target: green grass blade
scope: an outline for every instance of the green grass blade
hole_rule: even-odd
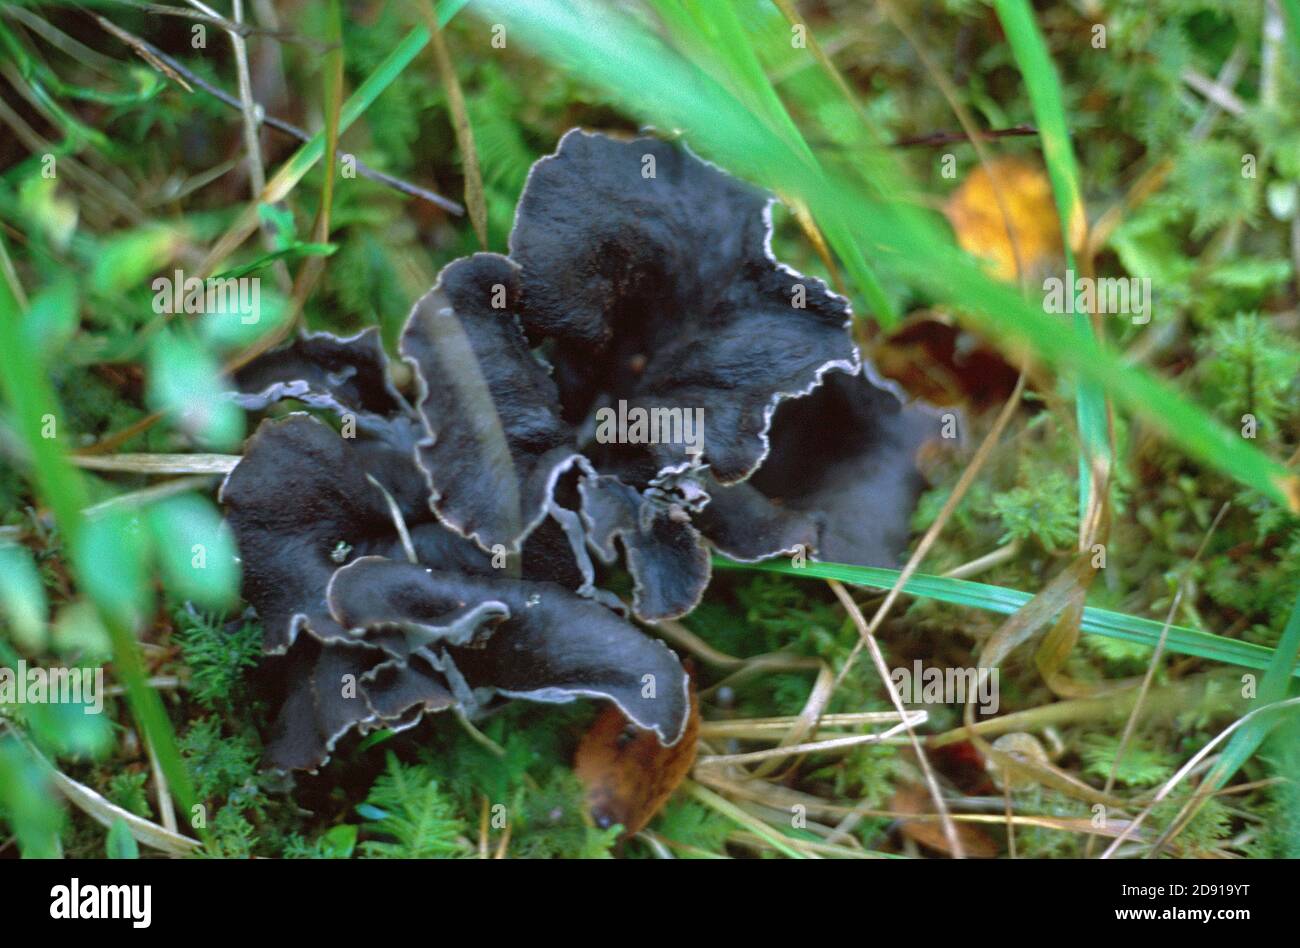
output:
[[[1289,717],[1294,718],[1300,713],[1293,707],[1284,714],[1262,715],[1250,721],[1233,734],[1216,763],[1203,781],[1202,790],[1217,790],[1224,786],[1255,753],[1274,729]],[[1256,702],[1262,707],[1285,699],[1300,656],[1300,596],[1298,596],[1287,624],[1284,629],[1273,657],[1259,685]]]
[[[1032,10],[1026,0],[997,0],[996,9],[1016,61],[1027,85],[1061,225],[1063,246],[1068,270],[1074,272],[1075,263],[1070,237],[1083,223],[1083,204],[1078,172],[1065,113],[1061,86],[1042,35],[1035,24]],[[1091,489],[1092,471],[1089,457],[1105,457],[1108,450],[1107,422],[1104,392],[1098,384],[1086,380],[1078,387],[1077,418],[1082,443],[1079,467],[1079,510],[1081,519],[1086,516]],[[1094,338],[1088,315],[1079,311],[1073,318],[1074,330],[1082,345],[1093,347]]]
[[[736,95],[739,101],[762,119],[764,125],[811,168],[817,168],[817,160],[765,71],[751,35],[730,2],[685,5],[679,0],[654,0],[654,5],[677,39],[705,62],[705,69]],[[887,330],[897,325],[900,318],[850,230],[834,205],[828,203],[810,209],[828,243],[865,299],[878,322]]]
[[[439,26],[445,27],[449,22],[469,4],[472,0],[440,0],[436,7],[437,18]]]
[[[87,504],[87,492],[79,474],[67,461],[58,439],[43,437],[43,417],[65,418],[38,356],[30,352],[21,324],[23,312],[8,280],[0,279],[0,362],[0,383],[19,433],[31,459],[31,477],[56,517],[66,549],[80,574],[84,564],[77,562],[81,555],[79,542],[84,524],[82,513]],[[128,703],[149,744],[153,748],[173,794],[183,813],[189,816],[196,801],[189,775],[181,758],[170,722],[157,692],[147,685],[145,670],[132,630],[108,603],[96,602],[101,618],[109,632],[117,675],[126,689]],[[8,256],[0,242],[0,256]]]
[[[1286,28],[1286,34],[1291,52],[1297,64],[1300,64],[1300,0],[1279,0],[1279,6],[1284,16]]]
[[[902,588],[909,594],[955,605],[980,609],[1006,615],[1016,612],[1033,598],[1032,593],[971,581],[916,573]],[[1278,659],[1275,651],[1255,644],[1229,639],[1189,627],[1169,626],[1165,648],[1173,652],[1255,669],[1270,669]],[[757,570],[811,579],[835,579],[849,584],[884,590],[892,588],[900,574],[898,570],[833,563],[811,562],[798,568],[780,559],[756,563],[742,563],[715,556],[713,561],[716,568]],[[1094,607],[1085,607],[1081,628],[1084,632],[1155,647],[1164,626],[1161,622]],[[1293,669],[1293,674],[1300,675],[1300,669]]]

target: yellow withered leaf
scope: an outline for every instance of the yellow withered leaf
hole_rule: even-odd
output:
[[[1062,252],[1061,229],[1049,179],[1040,165],[1018,157],[1001,157],[992,161],[987,169],[982,165],[976,167],[945,204],[945,212],[963,249],[987,261],[991,275],[1011,283],[1019,277],[1016,264],[1017,250],[1025,272],[1031,279],[1054,268]],[[1010,218],[1015,237],[1014,247],[1005,218]],[[1000,189],[1006,212],[1005,217],[994,184]]]

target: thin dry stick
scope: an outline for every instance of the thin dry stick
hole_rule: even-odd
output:
[[[1008,844],[1008,855],[1010,859],[1017,859],[1014,814],[1011,795],[1011,783],[1010,774],[1004,777],[1003,795],[1004,801],[1004,813]]]
[[[80,463],[82,459],[109,454],[138,435],[149,429],[163,417],[163,412],[154,412],[119,430],[104,436],[93,444],[73,452],[71,456],[74,463]]]
[[[981,165],[988,176],[993,194],[1006,230],[1022,291],[1024,291],[1026,275],[1024,261],[1020,251],[1017,228],[1009,209],[999,176],[995,172],[990,157],[972,117],[962,103],[954,85],[932,59],[924,46],[913,32],[907,19],[895,9],[890,0],[884,0],[881,6],[886,15],[913,48],[925,69],[935,81],[974,149]]]
[[[1219,108],[1235,116],[1243,115],[1247,109],[1244,103],[1229,88],[1218,83],[1194,69],[1187,67],[1180,74],[1181,80]]]
[[[83,509],[83,515],[87,517],[97,516],[108,510],[124,507],[138,507],[162,499],[193,490],[205,490],[212,484],[212,475],[194,475],[180,477],[139,490],[118,495]]]
[[[188,688],[188,683],[181,681],[177,676],[163,675],[147,678],[145,684],[150,688],[156,690],[179,690]],[[126,688],[122,685],[112,685],[104,688],[104,696],[109,697],[119,697],[126,694]]]
[[[176,833],[178,829],[173,801],[163,772],[151,742],[146,742],[152,777],[155,785],[161,819],[164,828],[170,832]]]
[[[885,742],[912,726],[926,723],[929,715],[925,712],[913,712],[909,718],[879,734],[852,735],[811,742],[781,746],[761,751],[724,755],[707,755],[697,758],[696,766],[736,765],[782,759],[793,755],[824,752],[867,744]]]
[[[1132,709],[1129,715],[1107,777],[1103,792],[1108,795],[1112,792],[1120,764],[1135,730],[1146,696],[1150,689],[1165,648],[1168,631],[1180,605],[1187,586],[1191,570],[1200,559],[1209,541],[1230,506],[1224,502],[1208,529],[1187,567],[1175,593]],[[1084,858],[1090,858],[1095,836],[1090,834],[1085,847]]]
[[[97,16],[100,25],[131,47],[149,63],[188,91],[198,88],[227,106],[242,111],[243,106],[239,99],[195,74],[178,61],[146,41]],[[460,204],[432,191],[415,185],[372,168],[353,156],[357,173],[409,196],[419,198],[457,216],[465,212]],[[313,137],[298,126],[265,113],[264,106],[254,102],[260,124],[305,143]]]
[[[831,803],[820,798],[787,790],[777,795],[770,792],[771,785],[756,786],[753,782],[737,783],[714,771],[703,771],[696,777],[700,782],[738,798],[755,801],[760,805],[788,812],[790,806],[797,804],[804,806],[809,815],[818,815],[830,818],[846,815],[888,820],[905,819],[910,822],[934,823],[939,821],[939,815],[931,813],[909,813],[888,809],[854,809]],[[1064,818],[1045,815],[1014,813],[1012,823],[1017,826],[1046,828],[1083,835],[1091,831],[1091,818]],[[1006,813],[956,812],[950,816],[957,823],[1005,825]],[[1127,821],[1113,820],[1098,833],[1113,837],[1128,825]]]
[[[797,719],[794,715],[781,717],[704,721],[700,725],[700,735],[702,739],[713,738],[738,737],[761,739],[769,739],[775,735],[766,732],[783,732],[788,730]],[[900,719],[896,711],[830,714],[822,715],[819,722],[829,736],[843,736],[829,729],[833,728],[869,724],[896,724]]]
[[[1300,696],[1272,703],[1247,713],[1225,729],[1199,751],[1157,792],[1148,805],[1129,825],[1127,829],[1117,837],[1100,858],[1107,859],[1113,856],[1118,847],[1140,826],[1158,804],[1220,743],[1231,734],[1258,715],[1275,712],[1284,708],[1300,705]]]
[[[489,800],[486,794],[481,799],[478,851],[478,858],[483,859],[488,859],[489,827]]]
[[[198,3],[190,2],[200,11],[196,13],[168,5],[148,3],[141,0],[112,0],[119,4],[156,15],[173,16],[224,29],[241,37],[252,32],[252,28],[233,22],[210,8]]]
[[[1015,540],[989,553],[961,565],[942,574],[946,578],[954,578],[963,579],[981,573],[995,566],[1013,559],[1020,550],[1020,540]]]
[[[263,167],[257,133],[258,122],[257,107],[253,101],[246,45],[243,34],[243,0],[232,0],[234,22],[227,21],[224,27],[230,38],[234,54],[243,123],[243,134],[254,200],[260,195],[265,186],[265,172]],[[221,19],[214,9],[199,0],[187,0],[189,4],[215,20]]]
[[[243,36],[232,27],[228,32],[234,52],[241,113],[243,120],[242,127],[253,201],[258,201],[266,183],[265,171],[262,159],[259,134],[260,108],[253,100],[246,44]],[[283,259],[276,259],[271,266],[280,292],[287,292],[291,286],[289,271]],[[243,0],[232,0],[235,26],[243,27]],[[263,244],[268,251],[273,249],[275,242],[268,225],[263,226],[262,232]],[[187,0],[191,5],[203,12],[211,14],[216,13],[200,0]]]
[[[95,19],[103,29],[116,36],[134,50],[136,54],[153,68],[181,86],[187,92],[194,91],[186,77],[182,76],[172,63],[168,63],[164,57],[160,56],[158,50],[119,27],[110,20],[95,14]]]
[[[206,454],[160,454],[140,453],[136,454],[95,455],[71,455],[71,460],[76,466],[91,470],[164,475],[177,474],[228,474],[242,458],[238,455]]]
[[[836,689],[844,679],[864,644],[869,640],[874,646],[874,632],[883,620],[909,578],[914,574],[996,445],[1020,401],[1025,382],[1025,374],[1022,370],[1010,396],[999,413],[997,419],[964,471],[935,519],[875,614],[865,636],[861,635],[837,677]],[[882,672],[882,678],[901,712],[903,706],[886,668]],[[852,815],[843,820],[835,832],[845,832],[859,821],[859,816]],[[935,785],[934,792],[936,806],[940,812],[946,812]],[[956,842],[955,828],[945,822],[945,833]],[[928,772],[928,765],[918,743],[918,750]],[[959,842],[954,849],[954,854],[960,852]],[[853,611],[860,615],[855,604]],[[832,582],[832,589],[839,585]]]
[[[193,852],[201,846],[198,841],[169,830],[116,805],[91,788],[82,784],[59,771],[19,729],[0,719],[0,733],[7,728],[46,769],[58,791],[74,805],[103,826],[110,828],[117,819],[124,822],[132,836],[140,843],[174,856],[183,856]]]
[[[478,159],[474,135],[466,103],[443,32],[429,0],[423,0],[419,8],[431,37],[430,45],[440,77],[448,98],[448,107],[458,148],[461,154],[464,179],[464,198],[472,226],[482,248],[487,250],[486,210],[483,181]]]
[[[915,731],[881,650],[861,611],[841,583],[832,579],[829,583],[833,591],[850,615],[859,632],[860,640],[865,642],[878,672],[896,709],[903,718],[903,723],[918,759],[937,811],[942,818],[945,835],[954,858],[964,858],[965,853],[938,784],[937,778]],[[846,820],[837,827],[829,841],[835,841],[847,833],[845,826]]]
[[[671,641],[680,648],[684,648],[706,663],[720,668],[739,668],[744,666],[748,660],[726,654],[714,648],[677,620],[668,619],[657,622],[653,628],[662,637]]]
[[[1022,124],[1006,128],[983,130],[973,137],[965,131],[941,131],[896,139],[891,143],[891,147],[898,148],[927,147],[941,147],[946,145],[976,141],[995,141],[1002,138],[1029,137],[1037,136],[1039,132],[1034,126]]]
[[[957,482],[933,523],[927,531],[872,619],[869,630],[873,636],[907,582],[919,567],[995,447],[1019,403],[1025,385],[1025,375],[1022,371],[1013,391],[1000,411],[998,417]],[[837,677],[836,688],[841,684],[865,643],[860,639],[853,649]]]
[[[495,859],[505,859],[511,837],[512,825],[511,821],[506,821],[505,826],[499,840],[499,843],[493,857]]]
[[[819,663],[818,675],[803,707],[790,728],[779,740],[777,748],[785,748],[803,743],[817,728],[820,720],[833,694],[834,677],[829,666],[824,663]],[[767,762],[754,770],[751,775],[756,778],[769,776],[780,766],[776,755],[772,755]],[[792,762],[792,766],[797,766],[797,762]]]

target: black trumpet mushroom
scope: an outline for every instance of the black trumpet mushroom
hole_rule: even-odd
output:
[[[915,452],[937,429],[937,419],[873,377],[849,337],[849,305],[821,282],[778,263],[770,251],[772,199],[673,143],[647,138],[625,141],[575,130],[533,168],[519,204],[507,255],[480,253],[450,263],[409,315],[398,349],[415,374],[409,401],[395,385],[376,329],[348,338],[309,333],[249,364],[234,379],[240,404],[255,412],[289,399],[333,419],[298,412],[262,422],[220,491],[244,564],[244,594],[266,625],[265,651],[282,669],[283,692],[268,745],[267,764],[282,769],[317,769],[347,732],[411,727],[426,713],[455,708],[472,717],[500,696],[552,702],[604,697],[668,746],[681,739],[689,712],[688,681],[676,655],[633,625],[622,602],[598,586],[598,563],[623,562],[636,584],[630,612],[645,623],[685,615],[698,604],[710,579],[710,550],[747,561],[794,553],[864,565],[894,565],[906,545],[908,519],[922,485]]]

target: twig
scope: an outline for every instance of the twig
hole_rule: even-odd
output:
[[[419,7],[431,36],[430,46],[448,99],[448,108],[462,161],[465,205],[468,209],[472,226],[483,249],[487,250],[486,209],[482,178],[472,126],[464,96],[443,34],[430,0],[423,0]]]
[[[948,144],[974,142],[992,141],[1004,138],[1034,136],[1038,135],[1038,130],[1032,126],[1024,124],[1001,129],[993,129],[978,131],[973,138],[968,131],[941,131],[918,136],[901,138],[891,143],[891,147],[898,148],[921,147],[940,147]]]
[[[1242,100],[1233,93],[1230,88],[1215,81],[1189,66],[1180,73],[1181,80],[1208,100],[1223,110],[1235,116],[1239,116],[1245,113],[1246,107]]]
[[[852,735],[772,748],[761,751],[724,755],[704,755],[697,759],[696,766],[738,765],[778,759],[798,754],[819,753],[855,747],[860,745],[886,742],[910,727],[925,723],[928,719],[928,712],[919,711],[913,713],[904,721],[879,734]]]
[[[1019,541],[1015,540],[982,556],[961,565],[942,574],[946,578],[956,578],[963,579],[975,575],[1002,563],[1012,560],[1019,553],[1021,545]]]
[[[203,12],[196,12],[173,6],[143,2],[143,0],[110,0],[118,4],[156,15],[172,16],[214,26],[235,34],[242,38],[252,35],[265,35],[281,41],[293,42],[319,50],[325,45],[307,36],[289,31],[267,30],[231,21],[209,8],[200,8]]]
[[[865,643],[875,666],[894,706],[902,718],[941,821],[950,850],[954,858],[964,858],[964,850],[939,786],[937,777],[916,734],[878,642],[859,608],[842,584],[835,580],[830,580],[829,585],[854,622],[860,637],[859,643]],[[833,842],[849,832],[857,820],[851,816],[841,821],[828,841]],[[876,616],[877,620],[883,617],[886,606],[882,605]],[[899,589],[897,584],[891,594]]]
[[[120,507],[139,506],[161,499],[194,490],[206,489],[211,483],[212,475],[205,474],[177,478],[136,491],[125,493],[85,508],[83,512],[87,517],[94,517],[106,511]]]
[[[239,27],[243,26],[243,0],[232,0],[234,23],[225,27],[230,37],[235,60],[241,110],[244,122],[243,131],[253,196],[256,200],[265,186],[265,175],[258,138],[258,106],[253,102],[246,43]],[[200,0],[187,0],[195,8],[214,17],[219,15]]]
[[[183,75],[161,51],[119,27],[111,21],[99,15],[94,15],[97,22],[106,30],[129,46],[147,63],[156,70],[176,82],[187,92],[192,92],[193,88]]]
[[[151,744],[146,742],[152,776],[155,785],[161,819],[164,828],[170,832],[176,833],[178,829],[173,801],[163,771]]]
[[[78,808],[102,825],[109,828],[119,819],[125,823],[132,836],[139,842],[170,855],[183,856],[193,853],[200,845],[198,841],[168,830],[112,803],[97,792],[62,773],[16,728],[10,727],[10,731],[48,771],[57,790]]]
[[[95,15],[96,19],[102,27],[136,50],[139,55],[160,71],[172,78],[188,91],[198,88],[231,108],[242,111],[243,105],[239,99],[195,74],[175,59],[146,41],[122,29],[101,16]],[[462,205],[433,191],[423,188],[369,167],[354,156],[356,171],[361,175],[409,196],[421,199],[457,216],[465,213]],[[261,104],[253,102],[259,123],[302,142],[308,141],[313,137],[297,126],[268,114]]]
[[[204,454],[139,454],[91,455],[71,455],[70,459],[76,465],[85,469],[107,471],[153,474],[225,474],[233,470],[240,459],[240,455]]]

